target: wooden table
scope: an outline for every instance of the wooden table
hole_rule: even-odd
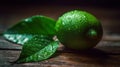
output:
[[[108,40],[110,41],[103,40],[94,48],[88,51],[80,51],[82,52],[72,51],[67,49],[63,49],[63,46],[60,46],[60,47],[56,53],[55,56],[54,56],[48,60],[47,60],[40,62],[27,63],[21,64],[13,64],[13,65],[9,62],[12,62],[16,60],[19,56],[21,51],[22,46],[17,45],[9,42],[5,40],[1,36],[0,41],[0,66],[3,67],[23,67],[21,66],[28,67],[120,67],[120,41],[112,41]]]
[[[93,7],[87,6],[88,7],[74,6],[37,6],[26,6],[24,7],[25,8],[21,7],[5,6],[2,8],[0,7],[1,8],[0,17],[1,17],[0,24],[0,32],[2,32],[7,29],[10,25],[14,24],[20,20],[27,17],[38,14],[41,14],[52,17],[56,19],[57,19],[58,15],[59,16],[64,12],[75,9],[80,8],[92,13],[98,17],[101,21],[103,25],[104,33],[103,39],[101,41],[96,47],[88,51],[84,51],[78,52],[65,49],[63,48],[65,47],[61,46],[60,47],[56,53],[56,55],[48,60],[42,61],[43,62],[38,62],[19,64],[13,64],[13,65],[9,62],[12,62],[16,60],[19,56],[21,51],[22,46],[17,45],[7,41],[1,36],[0,37],[0,67],[120,67],[120,37],[119,32],[120,34],[119,27],[120,25],[118,15],[120,15],[120,10],[118,9],[109,9]]]

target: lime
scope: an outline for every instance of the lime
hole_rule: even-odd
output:
[[[57,37],[62,44],[69,48],[79,50],[83,50],[88,49],[93,47],[101,40],[103,33],[102,25],[101,25],[100,21],[98,21],[96,17],[89,13],[84,11],[77,10],[73,10],[73,11],[68,12],[64,14],[60,17],[59,18],[56,24],[55,28],[57,33]]]

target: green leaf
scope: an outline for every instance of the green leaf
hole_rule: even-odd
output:
[[[22,51],[18,60],[17,59],[17,63],[18,63],[33,62],[45,60],[49,58],[54,54],[58,47],[58,42],[53,40],[52,37],[53,36],[40,35],[42,36],[38,35],[35,35],[35,36],[24,44],[23,47]]]
[[[3,33],[3,36],[8,40],[18,44],[23,44],[33,37],[33,35],[37,35],[35,34],[40,35],[42,35],[40,34],[45,35],[53,35],[54,37],[55,33],[55,29],[54,28],[55,24],[55,20],[52,19],[45,16],[39,15],[35,15],[37,16],[33,16],[25,19],[21,21],[15,25],[11,27]]]
[[[15,33],[17,34],[4,34],[4,36],[6,39],[15,43],[23,45],[23,44],[33,37],[33,35],[31,34],[19,34]]]

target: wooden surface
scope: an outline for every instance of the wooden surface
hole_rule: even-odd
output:
[[[70,11],[68,10],[78,9],[87,11],[95,15],[101,22],[103,26],[104,31],[104,35],[102,41],[93,49],[86,51],[82,51],[80,52],[69,50],[61,46],[56,53],[56,55],[48,60],[42,61],[43,62],[38,62],[19,64],[13,64],[9,63],[15,61],[19,57],[21,50],[22,46],[17,45],[9,42],[3,39],[5,38],[1,37],[0,38],[0,67],[120,67],[120,33],[119,29],[120,25],[120,18],[119,20],[120,13],[120,9],[118,8],[107,8],[103,6],[102,7],[98,6],[99,7],[93,6],[79,6],[71,5],[67,6],[61,5],[42,5],[44,6],[40,5],[34,6],[33,5],[15,6],[6,5],[4,6],[0,6],[0,33],[4,31],[9,27],[14,24],[15,24],[22,19],[26,18],[31,16],[40,14],[41,15],[45,15],[56,19],[62,14],[65,12]]]
[[[10,62],[16,61],[19,56],[21,51],[21,49],[22,47],[18,45],[11,43],[5,40],[1,36],[0,41],[0,67],[23,67],[21,66],[28,67],[120,67],[120,43],[118,40],[117,42],[106,41],[106,39],[102,40],[95,48],[91,49],[92,50],[77,52],[79,51],[74,51],[64,48],[63,50],[63,46],[60,46],[60,47],[56,53],[53,57],[47,60],[40,62],[27,63],[21,64],[11,64]]]

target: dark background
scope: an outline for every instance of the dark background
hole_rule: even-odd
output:
[[[63,1],[59,0],[1,0],[0,3],[0,5],[9,5],[9,6],[13,5],[17,5],[21,6],[24,5],[22,6],[29,5],[64,5],[62,6],[69,5],[78,5],[76,6],[85,5],[89,5],[103,7],[115,7],[113,6],[118,7],[119,7],[120,1],[120,0],[61,0]]]
[[[120,27],[120,0],[1,0],[0,3],[0,32],[2,32],[12,25],[15,24],[22,19],[35,15],[44,15],[50,17],[51,17],[57,20],[57,18],[63,14],[65,12],[76,9],[83,10],[91,13],[95,15],[101,22],[103,26],[104,32],[104,34],[115,35],[117,34],[118,36],[120,33],[119,29]]]

